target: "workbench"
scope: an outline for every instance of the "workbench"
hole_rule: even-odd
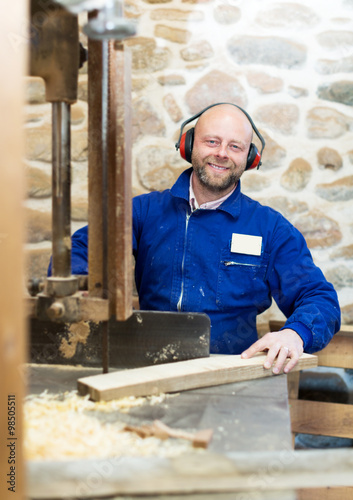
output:
[[[217,477],[229,469],[228,455],[240,453],[249,456],[262,452],[275,453],[278,458],[277,468],[293,452],[290,425],[286,375],[235,383],[183,392],[156,405],[148,402],[142,406],[131,408],[127,414],[118,413],[117,418],[131,425],[141,425],[159,419],[171,427],[191,431],[209,428],[214,430],[213,438],[207,451],[201,456],[180,457],[171,460],[178,469],[185,466],[189,472],[196,467],[196,472],[205,474],[204,481],[214,477],[213,485],[208,493],[204,487],[202,493],[190,494],[194,487],[188,487],[187,481],[181,497],[172,495],[173,500],[180,497],[184,500],[217,499],[268,499],[295,500],[295,493],[291,490],[271,491],[259,489],[246,492],[229,492],[224,485],[217,486]],[[89,494],[96,499],[106,496],[125,498],[144,493],[157,498],[153,485],[167,480],[170,475],[168,458],[128,458],[120,457],[119,459],[81,460],[62,462],[28,463],[28,488],[30,498],[63,498],[76,497],[78,491],[84,498]],[[46,389],[54,394],[76,389],[77,378],[99,373],[100,369],[49,365],[33,365],[28,366],[29,384],[29,394],[39,394]],[[264,462],[257,479],[261,483],[263,474],[267,472],[271,482],[271,470],[266,471]],[[87,487],[87,478],[97,477],[97,471],[102,471],[96,482],[91,481]],[[96,418],[112,418],[103,413]],[[168,498],[159,492],[158,499]],[[180,493],[179,482],[175,493]],[[144,482],[149,487],[144,492]]]

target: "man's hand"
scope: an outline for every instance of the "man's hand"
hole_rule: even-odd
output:
[[[290,360],[284,369],[284,373],[288,373],[297,363],[300,357],[303,353],[303,342],[301,338],[294,330],[288,329],[284,329],[278,332],[269,332],[257,341],[241,354],[241,357],[246,359],[251,357],[258,352],[268,351],[264,364],[264,368],[268,369],[273,366],[273,373],[277,374],[280,373],[288,357]]]

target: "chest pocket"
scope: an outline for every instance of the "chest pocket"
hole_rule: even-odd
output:
[[[261,306],[261,303],[268,300],[268,288],[265,282],[265,278],[269,259],[269,255],[266,251],[260,256],[231,253],[228,247],[222,251],[219,265],[217,286],[216,301],[218,308],[225,310],[240,308],[251,308]]]

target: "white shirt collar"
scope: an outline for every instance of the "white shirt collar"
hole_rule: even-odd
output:
[[[193,211],[197,209],[215,209],[219,207],[234,191],[236,187],[236,184],[234,187],[231,191],[224,196],[216,200],[204,203],[200,205],[198,203],[192,187],[193,172],[192,172],[190,177],[189,194],[189,201],[192,212]]]

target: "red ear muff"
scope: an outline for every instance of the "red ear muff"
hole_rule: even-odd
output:
[[[249,149],[249,150],[246,167],[245,170],[250,170],[260,166],[261,164],[261,155],[256,147],[252,142]]]
[[[191,163],[191,158],[194,139],[194,128],[191,128],[181,136],[179,148],[180,148],[180,153],[181,157],[190,163]]]

